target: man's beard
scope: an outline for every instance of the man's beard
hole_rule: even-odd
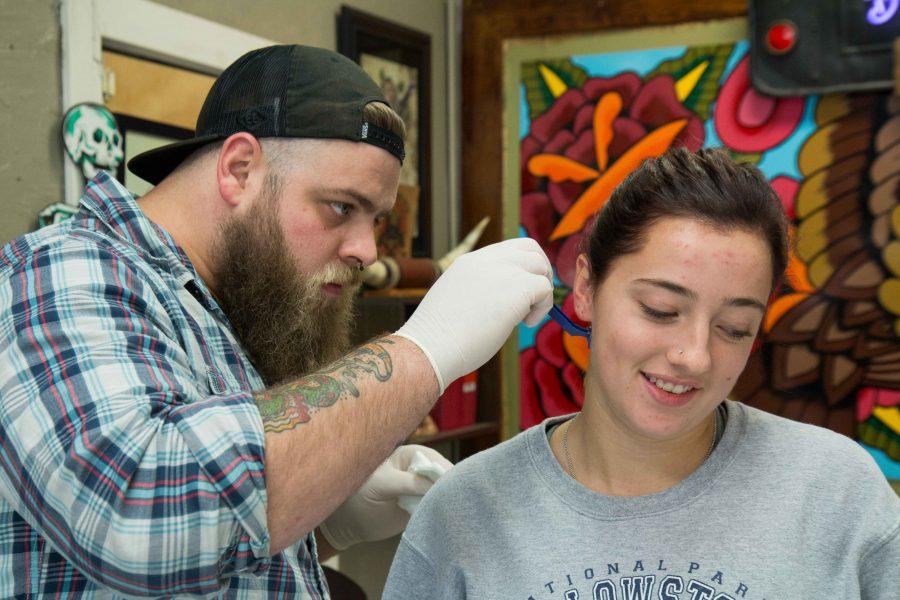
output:
[[[309,373],[343,355],[349,348],[349,332],[353,317],[353,296],[361,281],[360,272],[344,265],[331,263],[313,276],[302,276],[292,258],[278,221],[278,184],[269,178],[261,195],[246,216],[232,218],[221,228],[216,262],[217,298],[249,357],[268,386]],[[341,296],[328,299],[322,290],[325,283],[343,284]]]

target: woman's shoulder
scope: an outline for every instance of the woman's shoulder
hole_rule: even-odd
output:
[[[435,485],[428,494],[444,501],[464,501],[468,504],[481,495],[509,489],[523,484],[534,470],[534,453],[540,451],[541,436],[546,436],[546,422],[534,426],[497,445],[468,457],[449,470]]]
[[[827,450],[845,451],[849,448],[859,446],[853,440],[846,436],[826,428],[777,415],[739,402],[729,402],[729,406],[735,406],[744,413],[749,431],[754,434],[764,436],[773,440],[781,440],[785,443],[797,445],[798,441],[805,447],[811,446],[817,450]]]
[[[821,473],[823,468],[833,478],[840,474],[852,475],[857,478],[871,477],[876,479],[885,479],[871,455],[854,440],[846,436],[826,428],[785,418],[744,404],[734,402],[729,404],[742,412],[746,430],[743,453],[751,452],[764,462],[775,461],[769,464],[790,464],[798,470],[807,469],[811,472]]]
[[[729,424],[732,416],[731,409],[735,409],[738,441],[734,448],[734,455],[723,475],[725,485],[740,485],[763,498],[777,498],[777,507],[802,507],[806,517],[829,529],[833,536],[863,536],[875,544],[900,526],[900,501],[871,454],[851,438],[825,428],[795,421],[738,403],[729,403]]]

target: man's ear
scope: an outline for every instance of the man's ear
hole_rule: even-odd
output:
[[[216,174],[218,187],[221,198],[231,207],[238,208],[244,205],[248,206],[261,192],[266,172],[266,167],[262,155],[262,151],[259,141],[251,134],[244,132],[240,132],[232,135],[225,140],[220,151],[216,168]]]
[[[592,312],[594,292],[591,280],[591,271],[589,262],[586,254],[580,254],[576,261],[576,269],[573,286],[574,306],[575,313],[579,319],[588,323],[592,322]]]

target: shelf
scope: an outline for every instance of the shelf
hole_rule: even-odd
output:
[[[410,299],[419,300],[424,297],[429,288],[392,288],[383,290],[364,290],[361,295],[366,298],[385,298]]]
[[[438,443],[446,441],[467,439],[490,434],[496,434],[499,430],[499,424],[496,422],[479,422],[472,425],[451,430],[441,431],[435,434],[423,436],[413,436],[408,439],[406,443],[425,445]]]

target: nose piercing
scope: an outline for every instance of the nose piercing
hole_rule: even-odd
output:
[[[365,268],[363,263],[361,260],[357,259],[357,270],[361,273],[364,269]]]
[[[678,356],[683,355],[684,351],[683,349],[679,348],[677,351]]]

